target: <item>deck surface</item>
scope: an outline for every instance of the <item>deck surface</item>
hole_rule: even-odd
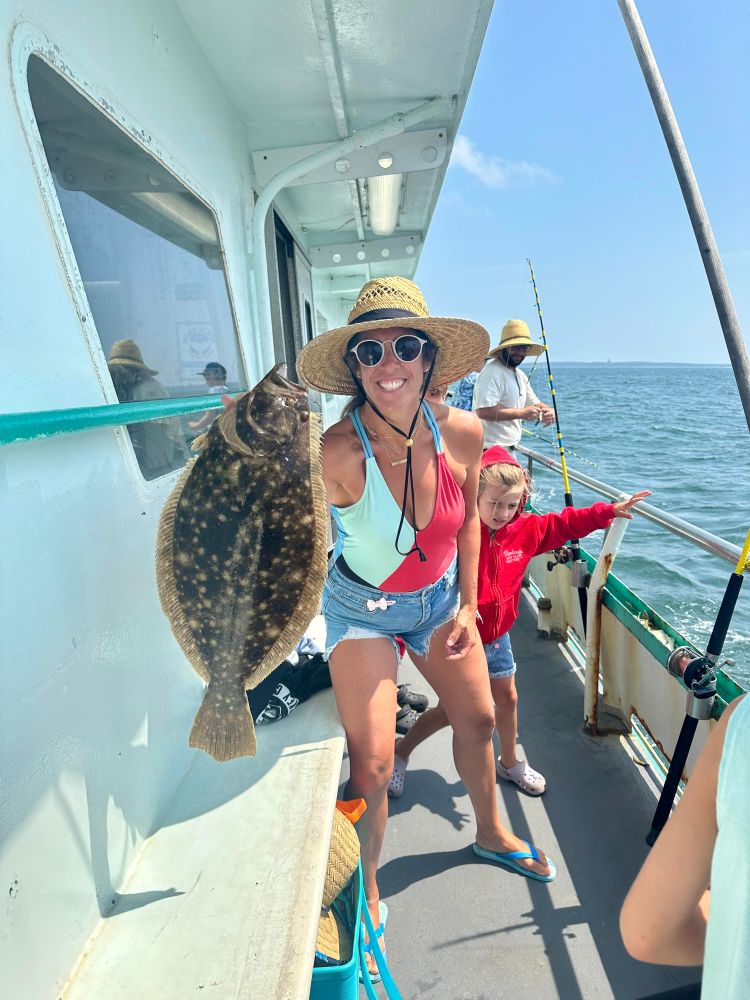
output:
[[[618,932],[619,907],[648,850],[645,842],[656,798],[618,737],[592,738],[582,732],[583,685],[556,642],[537,639],[535,620],[525,600],[521,600],[522,613],[511,634],[518,669],[520,753],[547,777],[548,791],[540,798],[531,798],[505,782],[498,783],[502,816],[516,833],[542,847],[557,863],[558,877],[552,885],[538,884],[481,861],[472,854],[473,822],[469,801],[452,761],[449,730],[438,734],[413,753],[402,798],[391,801],[390,820],[381,864],[380,889],[391,910],[386,936],[390,967],[405,1000],[495,1000],[502,997],[517,1000],[608,1000],[636,1000],[698,981],[700,971],[644,965],[628,958]],[[405,665],[400,679],[412,683],[416,691],[430,691],[412,664]]]

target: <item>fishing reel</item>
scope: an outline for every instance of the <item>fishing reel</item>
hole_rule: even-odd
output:
[[[696,655],[694,650],[687,647],[678,647],[670,654],[667,664],[668,671],[674,676],[680,678],[688,689],[686,709],[686,716],[696,720],[706,720],[710,718],[716,693],[716,686],[714,666],[706,655]]]
[[[571,558],[570,550],[565,546],[552,550],[548,555],[552,557],[547,562],[546,566],[548,571],[553,570],[556,565],[563,565],[568,563]]]
[[[576,588],[587,588],[590,582],[591,576],[588,570],[587,564],[583,561],[574,559],[570,548],[565,545],[548,553],[552,558],[548,560],[546,565],[548,571],[552,571],[556,565],[565,565],[572,562],[571,568],[572,576],[571,585]]]
[[[699,720],[710,719],[716,691],[716,676],[720,668],[726,665],[733,666],[735,661],[727,659],[719,663],[718,658],[709,654],[697,655],[694,650],[686,646],[681,646],[672,651],[667,661],[667,668],[670,674],[682,680],[688,690],[686,714],[692,718]]]

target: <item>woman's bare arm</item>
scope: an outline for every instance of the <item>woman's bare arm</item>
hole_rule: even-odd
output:
[[[480,538],[480,524],[477,506],[478,483],[483,443],[483,433],[481,424],[474,414],[449,407],[448,417],[442,431],[452,458],[465,469],[465,478],[461,488],[465,505],[465,518],[457,536],[461,603],[454,628],[446,643],[453,651],[449,658],[462,659],[479,640],[476,622],[477,600],[477,584]]]
[[[625,947],[634,958],[653,963],[672,965],[700,965],[703,960],[708,907],[708,893],[712,856],[717,834],[716,811],[716,796],[719,768],[728,720],[739,701],[735,701],[727,709],[706,743],[680,802],[651,851],[624,902],[620,917],[620,927]]]

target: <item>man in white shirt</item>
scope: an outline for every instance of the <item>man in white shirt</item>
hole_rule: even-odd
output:
[[[526,356],[539,356],[545,347],[533,342],[527,324],[520,320],[511,319],[503,326],[499,346],[489,353],[487,362],[476,382],[473,399],[473,409],[483,423],[485,449],[497,444],[512,452],[520,442],[523,420],[536,421],[540,419],[545,426],[554,422],[554,410],[541,402],[531,388],[527,377],[519,368]]]

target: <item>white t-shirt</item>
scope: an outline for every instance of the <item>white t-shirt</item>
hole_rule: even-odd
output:
[[[495,406],[523,409],[527,405],[539,403],[539,399],[531,388],[527,376],[518,368],[510,368],[497,359],[488,361],[478,378],[474,389],[473,409]],[[522,435],[522,422],[519,418],[514,420],[494,421],[482,420],[484,432],[484,445],[486,449],[496,444],[506,448],[518,445]]]

